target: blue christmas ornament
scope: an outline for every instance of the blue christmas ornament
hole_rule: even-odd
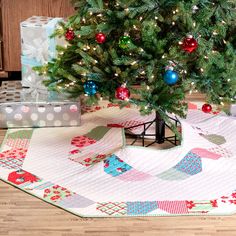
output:
[[[90,81],[85,82],[84,86],[84,90],[85,94],[86,94],[90,96],[95,95],[97,92],[97,87],[96,83],[92,80],[88,80]]]
[[[164,79],[165,83],[169,84],[167,85],[172,85],[176,84],[176,83],[178,80],[178,73],[172,70],[167,70],[164,75]]]

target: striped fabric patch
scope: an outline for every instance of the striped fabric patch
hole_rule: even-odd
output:
[[[171,214],[188,214],[188,207],[187,209],[186,201],[158,201],[157,204],[158,204],[158,208]]]
[[[10,147],[15,148],[19,148],[28,149],[30,141],[29,139],[14,139],[11,138],[7,139],[5,144]]]

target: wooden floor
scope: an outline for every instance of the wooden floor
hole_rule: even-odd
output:
[[[78,236],[82,235],[93,236],[150,236],[207,236],[213,235],[224,236],[236,236],[236,216],[224,217],[175,217],[129,218],[97,218],[80,218],[48,204],[13,187],[0,181],[0,236],[50,236]],[[2,141],[5,131],[0,130],[0,141]]]

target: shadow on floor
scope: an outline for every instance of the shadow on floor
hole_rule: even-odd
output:
[[[2,82],[2,81],[15,80],[21,80],[21,72],[19,71],[15,72],[10,72],[9,77],[5,78],[0,78],[0,87]]]

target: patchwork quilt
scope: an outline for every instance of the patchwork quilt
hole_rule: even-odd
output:
[[[80,216],[89,217],[117,217],[150,216],[191,215],[226,215],[236,213],[236,119],[226,116],[215,111],[211,114],[204,114],[195,104],[190,104],[187,119],[181,120],[183,139],[182,145],[165,150],[158,150],[152,147],[147,148],[125,145],[124,128],[147,121],[153,120],[153,115],[141,117],[137,109],[129,107],[120,110],[116,105],[108,104],[104,107],[97,107],[82,116],[82,123],[81,127],[61,128],[11,129],[7,133],[0,152],[0,179],[47,202]]]

